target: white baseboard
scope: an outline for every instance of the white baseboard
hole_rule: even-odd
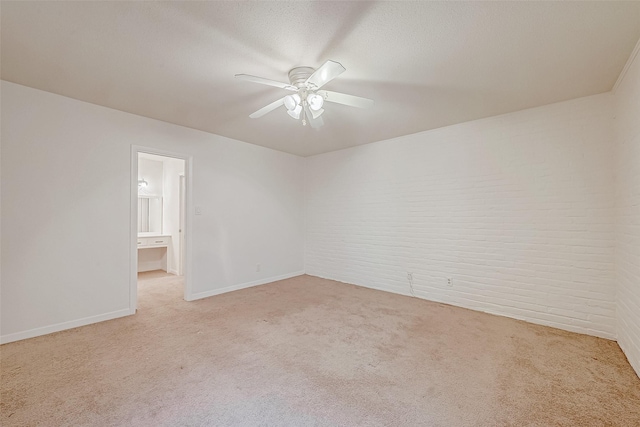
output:
[[[56,324],[0,336],[0,344],[4,344],[70,329],[130,315],[135,314],[135,311],[128,308],[103,314]],[[265,284],[298,276],[303,275],[305,271],[301,271],[244,283],[223,288],[194,294],[187,300],[191,301],[228,292]]]
[[[131,310],[128,308],[103,314],[60,323],[5,335],[0,336],[0,344],[4,344],[48,334],[100,322],[130,315],[135,314],[135,310]]]
[[[177,270],[173,269],[169,269],[166,271],[170,274],[177,275],[175,276],[179,275]]]
[[[163,263],[158,261],[152,261],[148,262],[139,262],[138,265],[138,272],[143,272],[159,270],[165,270],[165,267]]]
[[[498,307],[494,309],[480,306],[465,304],[455,301],[439,298],[435,298],[424,291],[415,290],[415,298],[421,299],[437,303],[440,303],[475,311],[508,318],[524,321],[528,323],[551,327],[567,331],[593,336],[610,340],[617,341],[616,334],[587,328],[542,320],[531,317],[516,315],[502,311]],[[371,289],[412,297],[408,291],[394,289],[386,287],[380,287],[372,285],[347,282],[343,280],[324,276],[312,273],[305,273],[312,276],[347,284]]]
[[[203,292],[196,293],[191,295],[186,301],[191,301],[221,294],[229,292],[265,284],[298,276],[306,274],[303,271],[296,272],[287,274],[254,281],[230,286],[226,287]]]

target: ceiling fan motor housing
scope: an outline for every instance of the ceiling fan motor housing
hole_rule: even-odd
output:
[[[291,85],[298,87],[300,89],[304,88],[309,89],[314,89],[309,87],[305,83],[308,78],[315,72],[315,69],[311,67],[295,67],[289,71],[288,75]]]

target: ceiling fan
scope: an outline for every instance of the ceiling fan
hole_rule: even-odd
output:
[[[258,118],[270,112],[283,105],[287,108],[288,115],[297,120],[301,118],[303,126],[309,123],[311,127],[316,129],[324,124],[321,116],[324,111],[323,106],[325,101],[361,108],[367,108],[373,104],[373,100],[352,95],[324,90],[320,90],[323,86],[344,72],[345,68],[338,62],[327,60],[318,70],[306,66],[296,67],[290,70],[288,74],[290,84],[245,74],[236,74],[235,77],[239,79],[277,87],[294,92],[281,98],[254,112],[249,117]]]

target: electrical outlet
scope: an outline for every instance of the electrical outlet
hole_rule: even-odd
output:
[[[407,274],[407,279],[410,281],[414,280],[413,279],[413,274],[409,272]]]
[[[259,263],[257,264],[256,265],[256,272],[260,272],[261,270],[261,264]]]
[[[452,287],[453,285],[452,278],[448,277],[447,280],[447,286],[448,286]]]

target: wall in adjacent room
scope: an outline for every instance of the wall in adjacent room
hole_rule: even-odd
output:
[[[131,145],[144,146],[193,156],[193,205],[201,207],[202,215],[187,214],[193,225],[191,243],[193,299],[303,273],[303,175],[304,158],[87,103],[3,81],[1,105],[1,189],[2,193],[1,220],[1,341],[7,342],[56,331],[132,313],[129,288],[132,232],[130,228],[131,177]]]
[[[166,167],[168,162],[172,160],[183,164],[184,160],[166,158],[148,155],[140,152],[138,160],[138,181],[144,180],[148,184],[145,186],[138,186],[138,196],[149,196],[149,210],[145,210],[140,203],[138,209],[138,233],[160,235],[167,235],[167,214],[172,210],[167,195],[166,183],[167,179]],[[138,266],[137,271],[142,272],[158,270],[168,270],[171,261],[170,248],[147,248],[137,251]],[[149,219],[149,227],[146,231],[142,231],[142,218],[145,214]]]
[[[167,252],[168,262],[168,272],[178,275],[180,256],[180,176],[185,174],[184,166],[185,160],[166,157],[163,160],[163,168],[164,172],[163,183],[163,234],[171,236],[171,244]]]
[[[629,361],[640,376],[640,62],[640,42],[635,51],[636,55],[628,68],[614,94],[615,106],[614,128],[616,135],[616,161],[615,166],[616,184],[616,268],[617,302],[617,325],[618,341]]]
[[[139,195],[162,197],[163,195],[163,176],[164,172],[163,170],[164,166],[162,161],[145,158],[140,158],[138,161],[138,180],[143,180],[147,182],[147,187],[139,187],[138,191]]]
[[[306,274],[409,295],[411,283],[418,297],[608,338],[615,338],[614,227],[612,96],[607,93],[438,129],[306,158]]]

